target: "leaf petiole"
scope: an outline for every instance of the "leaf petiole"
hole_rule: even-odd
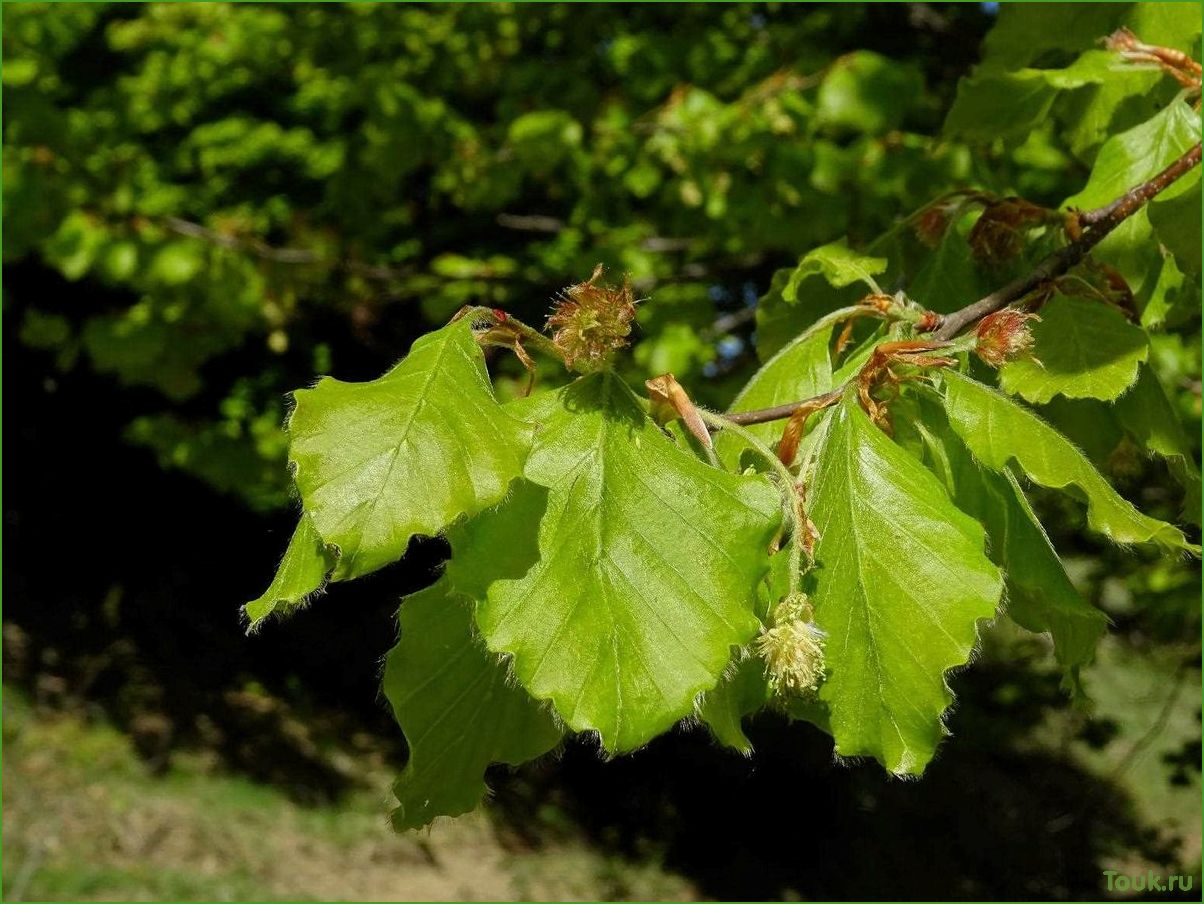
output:
[[[729,430],[746,441],[773,469],[780,483],[780,491],[792,517],[790,558],[789,593],[800,592],[803,560],[805,548],[807,521],[795,477],[774,452],[754,433],[724,416],[698,407],[697,413],[708,426],[718,430]]]
[[[467,318],[475,325],[479,323],[488,323],[491,327],[482,334],[496,340],[500,333],[507,333],[517,338],[529,348],[540,351],[564,363],[564,355],[548,337],[538,330],[511,316],[500,309],[483,306],[464,306],[453,316],[452,321]]]

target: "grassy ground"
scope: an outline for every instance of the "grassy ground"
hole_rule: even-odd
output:
[[[1093,714],[1098,722],[1114,726],[1115,735],[1103,748],[1094,748],[1077,737],[1071,755],[1095,774],[1108,778],[1133,800],[1137,815],[1151,831],[1174,840],[1182,868],[1198,877],[1201,861],[1201,793],[1198,771],[1187,769],[1181,782],[1168,782],[1168,759],[1180,754],[1193,755],[1184,745],[1199,739],[1201,711],[1200,672],[1183,666],[1186,651],[1170,649],[1140,655],[1109,639],[1100,646],[1098,665],[1089,672],[1089,688],[1096,705]],[[1154,865],[1118,855],[1115,868],[1137,872]],[[1193,754],[1198,765],[1198,747]]]
[[[629,864],[568,841],[533,849],[502,837],[482,814],[443,822],[427,834],[398,837],[387,828],[389,774],[379,775],[376,790],[355,793],[334,806],[301,807],[272,787],[215,772],[203,756],[176,756],[166,776],[150,775],[124,735],[104,724],[91,724],[77,715],[36,713],[19,693],[6,688],[3,706],[3,888],[4,900],[322,900],[688,899],[696,895],[688,883],[649,864]]]
[[[440,823],[429,833],[396,836],[387,825],[393,771],[380,756],[364,756],[348,767],[360,789],[329,805],[303,806],[276,787],[221,771],[215,755],[175,751],[166,774],[153,775],[124,732],[80,713],[32,706],[21,691],[5,688],[3,710],[3,891],[5,900],[668,900],[697,899],[701,889],[658,865],[654,856],[634,863],[586,843],[571,819],[552,819],[556,827],[531,826],[537,844],[491,822],[487,811]],[[1162,644],[1142,652],[1109,637],[1086,678],[1095,706],[1088,733],[1082,715],[1058,708],[1008,742],[1041,756],[1055,753],[1101,780],[1104,798],[1089,803],[1105,812],[1128,801],[1151,845],[1118,845],[1101,852],[1100,867],[1132,874],[1179,872],[1200,876],[1200,773],[1189,767],[1178,782],[1168,781],[1168,757],[1198,756],[1200,705],[1199,673],[1186,649]],[[950,745],[975,741],[971,726]],[[1066,815],[1053,810],[1044,816],[1051,825]]]

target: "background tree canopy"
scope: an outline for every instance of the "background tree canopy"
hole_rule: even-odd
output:
[[[859,249],[944,192],[970,187],[1055,208],[1077,192],[1087,208],[1118,194],[1088,182],[1104,141],[1168,108],[1178,88],[1155,72],[1081,79],[1065,68],[1123,24],[1153,44],[1200,38],[1195,4],[978,5],[604,4],[16,4],[4,5],[4,351],[8,359],[10,481],[6,501],[5,682],[47,701],[94,701],[160,765],[179,749],[214,749],[226,765],[310,799],[337,797],[350,781],[330,764],[349,725],[367,730],[384,756],[401,761],[400,740],[378,704],[374,663],[394,642],[396,598],[430,583],[443,543],[419,541],[406,559],[264,636],[243,639],[237,607],[265,583],[295,514],[285,463],[285,393],[320,374],[372,379],[464,304],[495,306],[540,324],[554,295],[601,265],[629,276],[641,302],[629,381],[672,371],[702,402],[724,408],[760,362],[817,315],[813,307],[783,301],[787,277],[807,249],[842,238]],[[896,786],[876,774],[834,767],[809,728],[757,720],[763,758],[750,766],[684,730],[625,764],[597,765],[572,748],[559,766],[533,766],[499,784],[498,818],[544,838],[568,815],[593,843],[636,860],[654,852],[712,896],[989,895],[1098,896],[1100,870],[1122,860],[1199,874],[1199,572],[1196,563],[1118,554],[1084,534],[1082,511],[1053,497],[1037,501],[1077,584],[1117,625],[1086,679],[1098,709],[1079,713],[1057,694],[1058,672],[1046,643],[1001,629],[986,638],[982,675],[959,679],[961,749],[946,751],[922,786]],[[1189,459],[1179,465],[1145,456],[1131,429],[1094,402],[1024,392],[1143,510],[1175,521],[1184,495],[1175,469],[1200,460],[1200,277],[1157,258],[1120,262],[1151,340],[1150,363],[1187,428]],[[724,846],[721,826],[767,820],[777,789],[818,816],[779,835],[758,828]],[[1199,220],[1199,186],[1186,201],[1149,217],[1167,247]],[[704,815],[683,778],[719,768],[729,781]],[[956,285],[924,284],[926,298],[994,287],[1000,276],[985,266]],[[513,357],[496,357],[502,394],[518,395],[527,377]],[[1015,875],[975,852],[972,841],[1012,852]],[[852,865],[872,857],[894,873],[869,879]],[[969,787],[1000,809],[983,818]],[[299,745],[293,721],[322,741]],[[819,857],[820,836],[841,853]]]

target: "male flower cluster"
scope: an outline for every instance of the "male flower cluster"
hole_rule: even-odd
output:
[[[816,690],[825,673],[823,641],[824,633],[811,621],[812,607],[805,594],[795,593],[788,596],[779,603],[773,612],[773,626],[763,631],[755,642],[755,651],[766,663],[766,669],[771,687],[778,695],[795,694]]]

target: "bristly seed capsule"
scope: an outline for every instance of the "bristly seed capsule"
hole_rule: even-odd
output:
[[[635,303],[629,281],[625,276],[621,288],[598,284],[604,268],[599,264],[588,281],[568,287],[564,290],[547,322],[548,328],[553,330],[552,342],[564,357],[566,366],[581,373],[595,372],[608,366],[616,351],[627,345],[636,311]]]
[[[1030,356],[1035,341],[1028,325],[1029,320],[1041,320],[1037,315],[1010,308],[1006,308],[982,318],[977,328],[975,352],[987,364],[996,368],[1022,357]]]

